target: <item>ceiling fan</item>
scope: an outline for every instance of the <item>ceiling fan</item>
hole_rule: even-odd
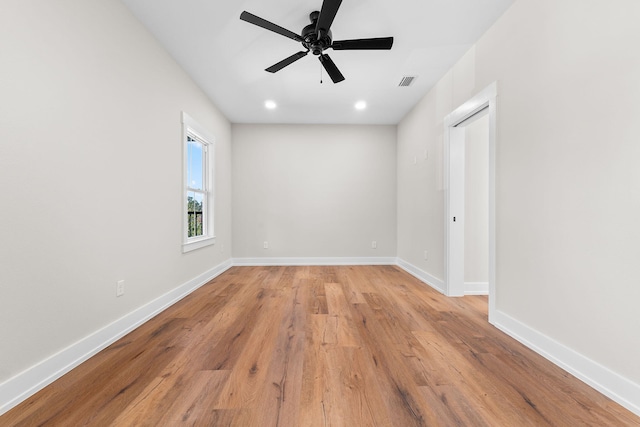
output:
[[[311,23],[303,28],[300,35],[286,29],[264,19],[245,11],[241,14],[240,19],[302,43],[306,50],[298,52],[266,69],[265,71],[274,73],[304,57],[310,52],[319,57],[320,62],[335,84],[345,79],[335,64],[327,54],[323,53],[326,49],[331,48],[335,50],[390,50],[393,44],[393,37],[374,38],[333,41],[330,28],[343,0],[324,0],[321,11],[315,11],[310,14]]]

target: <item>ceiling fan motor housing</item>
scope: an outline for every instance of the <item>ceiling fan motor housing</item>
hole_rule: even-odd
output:
[[[317,22],[320,12],[318,11],[314,11],[310,15],[311,24],[304,27],[301,34],[304,41],[301,44],[315,55],[320,55],[321,53],[332,45],[332,35],[331,31],[322,29],[317,33],[316,30]]]

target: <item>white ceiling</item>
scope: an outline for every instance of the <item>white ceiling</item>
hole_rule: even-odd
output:
[[[239,16],[244,10],[297,33],[310,23],[308,14],[321,8],[323,0],[122,0],[205,92],[231,122],[240,123],[397,124],[426,93],[502,14],[515,0],[344,0],[331,27],[334,40],[394,36],[394,45],[391,51],[326,51],[347,79],[335,85],[322,69],[324,83],[320,84],[321,65],[316,56],[308,55],[275,74],[267,73],[264,69],[303,49],[300,43],[240,20]],[[397,87],[403,76],[419,76],[410,87]],[[354,104],[360,100],[367,101],[367,110],[355,111]],[[278,106],[274,111],[263,108],[266,100],[274,100]]]

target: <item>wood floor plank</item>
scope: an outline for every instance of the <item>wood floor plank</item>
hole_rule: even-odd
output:
[[[341,346],[361,346],[361,341],[354,326],[348,301],[341,285],[337,283],[325,283],[325,292],[327,300],[328,312],[335,323],[336,336],[337,344]]]
[[[379,388],[376,380],[369,372],[368,362],[361,348],[354,347],[332,346],[326,348],[328,373],[327,383],[330,391],[333,395],[333,405],[327,405],[326,425],[337,426],[357,426],[392,425],[384,408],[383,398],[379,394]]]
[[[308,321],[305,328],[305,345],[303,357],[303,369],[300,395],[299,426],[327,426],[327,418],[331,416],[330,410],[339,406],[339,402],[334,400],[335,396],[331,394],[327,376],[328,370],[327,349],[336,343],[335,334],[331,334],[330,341],[326,341],[327,321],[333,318],[326,314],[312,314],[307,316]]]
[[[324,281],[316,277],[317,278],[312,278],[308,281],[309,291],[309,296],[307,302],[307,309],[309,313],[314,314],[328,314],[328,310],[326,297],[324,285]]]
[[[283,300],[284,307],[279,324],[275,325],[277,333],[269,364],[266,371],[266,377],[259,390],[260,399],[253,414],[255,418],[251,421],[250,425],[277,426],[295,426],[300,405],[300,394],[302,383],[303,359],[305,340],[306,310],[304,303],[308,292],[308,280],[298,278],[306,275],[294,275],[293,281],[286,291],[279,295]]]
[[[431,414],[429,409],[420,397],[420,392],[417,385],[413,380],[413,374],[403,360],[403,353],[406,349],[398,350],[393,343],[392,337],[393,333],[383,326],[385,322],[383,318],[366,304],[354,304],[352,308],[354,320],[364,343],[364,347],[369,353],[369,358],[375,366],[374,371],[383,392],[386,408],[391,419],[395,420],[399,425],[408,426],[424,426],[430,424]]]
[[[497,423],[495,418],[491,418],[486,416],[483,410],[469,400],[467,395],[463,394],[458,387],[447,385],[441,385],[434,387],[419,387],[425,400],[433,413],[433,417],[437,420],[436,425],[453,426],[462,426],[489,427],[502,424]],[[489,418],[494,422],[488,422]]]
[[[187,389],[180,386],[176,387],[179,395],[170,394],[171,404],[166,411],[149,414],[146,418],[141,418],[141,425],[148,424],[152,426],[162,426],[197,425],[216,418],[213,406],[229,376],[231,371],[198,371],[193,376]],[[122,416],[122,423],[116,421],[115,425],[138,425],[137,422],[132,422],[128,417]],[[230,411],[226,416],[233,415]],[[149,405],[152,410],[155,405]]]
[[[172,306],[1,417],[0,426],[394,426],[640,426],[639,418],[487,323],[487,297],[446,298],[395,266],[324,266],[272,267],[235,267]]]
[[[250,315],[255,318],[252,329],[244,347],[236,362],[229,378],[216,404],[217,409],[238,409],[255,407],[260,397],[258,392],[268,376],[268,369],[278,334],[278,329],[284,312],[286,308],[286,300],[293,297],[292,289],[280,290],[271,289],[274,292],[261,291],[260,303]],[[274,282],[270,282],[268,286],[271,288]]]

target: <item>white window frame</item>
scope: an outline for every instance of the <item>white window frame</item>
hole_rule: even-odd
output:
[[[182,135],[183,157],[182,216],[183,219],[181,224],[183,236],[182,251],[184,253],[204,247],[215,244],[214,221],[215,202],[214,191],[215,139],[210,133],[191,117],[186,113],[182,111]],[[194,237],[188,237],[188,192],[193,190],[189,188],[188,175],[187,153],[189,136],[196,139],[204,145],[205,151],[203,158],[203,185],[204,189],[203,212],[203,235]]]

